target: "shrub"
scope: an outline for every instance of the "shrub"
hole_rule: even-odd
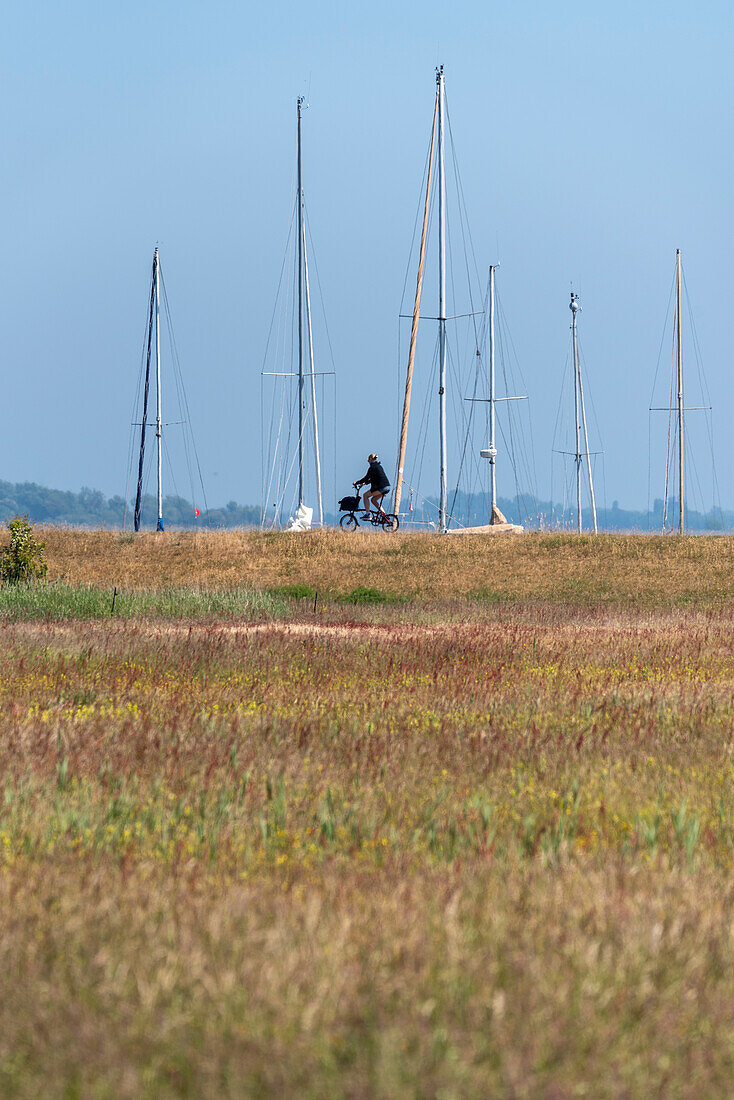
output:
[[[10,532],[10,544],[0,550],[0,582],[7,584],[30,583],[46,577],[47,565],[44,559],[45,543],[38,542],[33,533],[33,526],[26,517],[17,516],[7,524]]]
[[[281,596],[293,599],[313,599],[316,595],[316,589],[311,586],[304,584],[294,584],[268,589],[268,593],[275,596]]]
[[[344,602],[359,605],[386,604],[394,604],[404,602],[404,598],[399,596],[394,596],[371,587],[359,586],[347,594],[339,597]]]

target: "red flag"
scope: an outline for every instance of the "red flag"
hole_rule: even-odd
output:
[[[195,517],[197,517],[201,514],[200,513],[199,509],[195,507]]]

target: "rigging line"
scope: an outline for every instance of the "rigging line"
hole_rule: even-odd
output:
[[[468,216],[461,174],[459,169],[447,98],[445,102],[451,152],[457,190],[460,225],[462,229],[462,236],[464,243],[464,251],[467,269],[467,278],[472,312],[474,308],[471,278],[469,271],[468,258],[468,251],[466,247],[466,238],[464,234],[464,221],[462,217],[462,204],[464,215],[466,219],[466,235],[468,236],[477,283],[477,287],[482,286],[468,222]],[[475,343],[476,341],[476,325],[475,327]]]
[[[306,206],[304,201],[304,209],[305,221],[310,248],[309,261],[309,266],[313,266],[314,271],[316,275],[316,282],[318,288],[328,347],[332,366],[336,371],[336,364],[328,324],[324,298],[317,259],[313,239],[310,228],[310,222]]]
[[[688,308],[689,322],[697,368],[698,379],[701,392],[704,401],[711,407],[711,398],[703,363],[698,334],[686,280],[684,273],[683,278],[684,292]],[[712,511],[715,511],[718,486],[713,438],[711,408],[705,418],[705,422],[711,460],[712,476]]]
[[[518,477],[517,464],[515,460],[515,447],[513,427],[513,414],[510,402],[508,405],[508,431],[510,443],[509,452],[515,485],[516,500],[520,508],[522,498],[521,497]],[[509,392],[508,382],[506,368],[506,358],[503,353],[504,349],[501,334],[500,337],[500,362],[505,389],[505,393]],[[528,509],[525,507],[526,515]],[[524,501],[522,503],[524,507]]]
[[[713,461],[714,447],[714,441],[713,437],[714,433],[713,416],[710,417],[710,438],[712,457],[713,485],[714,499],[713,503],[715,508],[717,501],[722,529],[724,526],[724,520],[717,474],[716,470],[716,466]]]
[[[520,392],[530,393],[520,361],[501,298],[495,287],[495,306],[499,322],[498,327],[501,333],[504,347],[505,337],[509,343],[509,357],[513,360],[518,372],[521,385]],[[530,490],[536,498],[538,494],[537,473],[537,463],[534,442],[534,434],[532,430],[532,418],[531,403],[529,400],[527,413],[528,417],[530,449],[530,463],[526,462],[526,468]],[[514,387],[514,376],[512,380]]]
[[[209,509],[204,482],[191,420],[190,409],[181,371],[178,350],[173,330],[170,306],[162,270],[159,262],[159,268],[163,290],[164,305],[168,320],[169,333],[172,347],[177,380],[177,388],[180,384],[179,400],[180,406],[189,428],[190,438],[202,493],[202,500],[207,518],[207,524]],[[193,476],[190,475],[193,497]],[[186,430],[184,429],[184,441],[186,438]]]
[[[647,496],[647,525],[646,530],[649,532],[651,528],[651,510],[650,506],[651,502],[651,418],[648,413],[648,473]]]
[[[266,342],[263,358],[263,368],[266,363],[278,305],[291,239],[293,235],[294,225],[296,214],[297,199],[293,206],[290,224],[285,247],[284,254],[277,286],[275,300]]]
[[[698,373],[699,383],[701,387],[701,392],[705,403],[711,404],[710,396],[704,370],[699,340],[685,275],[683,274],[682,283],[688,310],[689,324],[697,367]]]
[[[455,506],[463,469],[469,437],[474,406],[474,401],[472,401],[470,414],[469,415],[467,429],[464,436],[464,443],[456,481],[456,485],[449,512],[447,525],[451,522]],[[472,397],[476,398],[481,358],[478,354],[476,366],[474,388]]]
[[[577,341],[579,349],[579,354],[582,364],[584,372],[587,378],[586,396],[588,396],[590,404],[595,428],[600,448],[604,446],[598,418],[596,411],[593,394],[588,383],[589,376],[588,367],[583,351],[582,345],[577,336]]]
[[[417,481],[421,482],[423,466],[428,435],[429,412],[432,406],[431,397],[436,381],[438,365],[439,346],[438,333],[434,343],[434,350],[428,382],[428,386],[425,392],[421,420],[418,433],[416,450],[420,457],[413,460],[412,475],[416,470],[416,464],[418,464]],[[421,447],[421,437],[423,442]]]
[[[299,438],[300,439],[307,439],[307,428],[311,414],[311,410],[309,406],[303,419],[301,432]],[[296,462],[298,458],[298,448],[295,447],[292,460],[286,476],[286,485],[290,478]],[[285,495],[285,488],[283,494],[283,500]]]
[[[274,314],[281,302],[277,343],[274,355],[274,365],[293,366],[295,351],[294,339],[296,303],[297,263],[296,250],[293,249],[291,278],[286,282],[284,278],[285,268],[298,206],[298,195],[293,202],[290,230],[275,302]],[[269,503],[273,494],[279,501],[281,494],[283,467],[280,445],[288,406],[286,387],[275,384],[272,392],[267,458],[269,467],[265,485],[265,496],[264,505],[269,516]],[[279,399],[279,410],[277,436],[274,444],[277,399]],[[286,451],[289,445],[292,416],[292,412],[288,422]],[[277,513],[273,513],[273,526],[278,520]],[[267,357],[262,366],[267,365]],[[290,349],[287,343],[290,337]]]
[[[693,490],[691,494],[695,505],[697,503],[702,515],[704,506],[702,491],[693,449],[686,445],[685,452],[686,468],[689,473],[687,481],[690,489],[693,482]],[[692,477],[689,475],[692,470]]]
[[[423,496],[418,489],[407,482],[405,482],[406,488],[412,493],[413,493],[422,500],[424,504],[438,513],[440,508],[429,498]],[[431,526],[435,526],[435,524],[431,524]],[[463,524],[459,525],[463,527]]]
[[[174,499],[178,501],[185,500],[179,492],[177,485],[172,461],[169,449],[167,444],[164,440],[163,447],[163,459],[166,467],[166,471],[173,485],[175,495]],[[164,500],[165,511],[167,512],[170,508],[171,498],[169,493]]]
[[[695,318],[691,302],[685,272],[682,281],[688,311],[689,323],[697,369],[699,385],[704,402],[710,406],[712,404],[706,375],[703,365],[703,361]],[[710,414],[705,417],[706,431],[709,444],[712,472],[712,510],[715,515],[716,498],[718,491],[718,485],[712,427],[712,418]]]
[[[684,293],[688,311],[689,323],[697,369],[698,380],[703,401],[710,406],[712,404],[706,375],[703,364],[703,359],[694,315],[685,274],[683,272],[682,279]],[[705,417],[706,431],[708,437],[712,468],[712,508],[715,512],[715,495],[717,491],[717,481],[715,455],[713,443],[712,420],[710,413]]]
[[[268,458],[269,462],[267,480],[263,468],[263,506],[269,515],[269,502],[272,494],[273,484],[278,475],[277,470],[279,459],[281,438],[286,405],[285,380],[273,385],[270,415],[270,424],[268,440]],[[276,414],[276,404],[278,393],[280,397],[280,413],[278,421],[277,435],[274,442]],[[261,373],[261,391],[264,392],[264,380]]]
[[[668,404],[669,412],[667,434],[665,480],[663,510],[663,531],[665,531],[667,523],[668,497],[670,470],[670,464],[672,460],[671,441],[671,422],[673,426],[673,448],[677,430],[677,422],[673,422],[673,404],[675,357],[675,330],[672,338],[671,362],[670,387]]]
[[[262,444],[265,436],[264,419],[264,383],[262,373],[260,374],[260,438],[261,442],[260,453],[260,478],[261,486],[260,490],[261,506],[261,514],[259,527],[262,532],[264,528],[265,504],[265,485],[264,456],[265,450]]]
[[[129,437],[127,479],[125,497],[125,504],[123,516],[123,531],[125,530],[129,501],[130,483],[133,475],[134,465],[135,417],[139,406],[145,368],[148,331],[149,302],[146,301],[146,309],[145,314],[146,318],[141,348],[140,361],[136,389],[131,413]]]
[[[567,379],[569,372],[570,352],[568,347],[567,351],[562,380],[552,440],[551,467],[551,478],[553,475],[553,466],[554,460],[553,456],[556,446],[559,441],[559,433],[566,386]],[[565,472],[565,463],[562,463],[562,468]],[[553,494],[551,485],[551,498]],[[571,339],[569,336],[569,344]],[[553,505],[552,498],[551,505]]]
[[[288,399],[288,393],[284,385],[283,396],[284,407],[288,412],[286,442],[283,456],[280,461],[279,479],[276,483],[276,516],[280,513],[287,488],[287,457],[291,452],[291,439],[293,432],[293,424],[298,401],[297,391],[292,394],[289,404]],[[297,250],[294,248],[292,259],[292,278],[290,284],[292,292],[290,303],[291,322],[289,327],[290,337],[290,353],[289,366],[293,366],[295,359],[295,347],[297,320],[297,303],[298,263]],[[284,334],[287,326],[287,319],[284,314],[283,322]],[[284,365],[285,363],[285,335],[284,337]]]
[[[431,155],[432,143],[430,140],[426,154],[418,201],[414,223],[411,241],[405,273],[400,303],[400,312],[402,312],[409,278],[413,263],[413,256],[419,221],[424,205],[424,199],[426,179],[429,166],[429,159]]]
[[[182,418],[183,427],[182,438],[185,458],[191,494],[192,508],[196,507],[191,463],[188,442],[187,422],[185,418],[185,405],[182,399],[183,381],[178,353],[173,331],[171,312],[162,270],[161,271],[161,283],[163,290],[163,309],[167,325],[170,346],[172,351],[172,357],[174,381],[178,398],[179,414]]]
[[[663,328],[657,357],[656,366],[650,398],[649,405],[653,404],[658,375],[661,363],[662,352],[668,327],[671,306],[673,299],[675,284],[675,273],[674,273],[669,294]]]

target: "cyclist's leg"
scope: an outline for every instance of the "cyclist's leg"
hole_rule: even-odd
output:
[[[365,512],[368,516],[370,513],[370,504],[374,503],[376,512],[382,512],[383,510],[380,503],[383,495],[379,490],[370,490],[364,494],[364,502]]]

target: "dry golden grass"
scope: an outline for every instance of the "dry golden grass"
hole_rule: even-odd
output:
[[[510,601],[599,602],[626,606],[663,607],[696,602],[719,605],[734,598],[734,539],[716,536],[687,538],[635,535],[580,536],[536,533],[498,538],[482,535],[455,539],[434,535],[388,535],[369,533],[315,532],[304,534],[222,532],[125,535],[103,531],[71,531],[47,528],[40,533],[47,543],[48,577],[78,584],[158,589],[178,585],[279,587],[300,584],[311,586],[322,595],[345,594],[361,586],[374,587],[388,595],[420,600],[447,599],[479,593]]]
[[[1,1098],[368,1097],[729,1098],[734,1071],[734,545],[729,540],[539,535],[502,539],[342,535],[142,535],[46,531],[50,574],[72,584],[0,592],[0,1094]],[[319,603],[252,591],[300,585],[319,589]],[[365,586],[384,598],[365,608],[343,598]],[[111,618],[112,585],[126,589]]]
[[[303,1100],[422,1097],[630,1100],[730,1098],[733,1073],[731,979],[734,962],[731,927],[734,887],[709,874],[610,865],[606,870],[576,862],[550,873],[537,865],[441,867],[408,876],[398,863],[379,873],[335,866],[286,882],[278,872],[258,883],[215,883],[185,867],[166,875],[149,867],[67,858],[0,880],[0,1092],[7,1098],[98,1098],[102,1100],[172,1100],[178,1098],[288,1097]]]

